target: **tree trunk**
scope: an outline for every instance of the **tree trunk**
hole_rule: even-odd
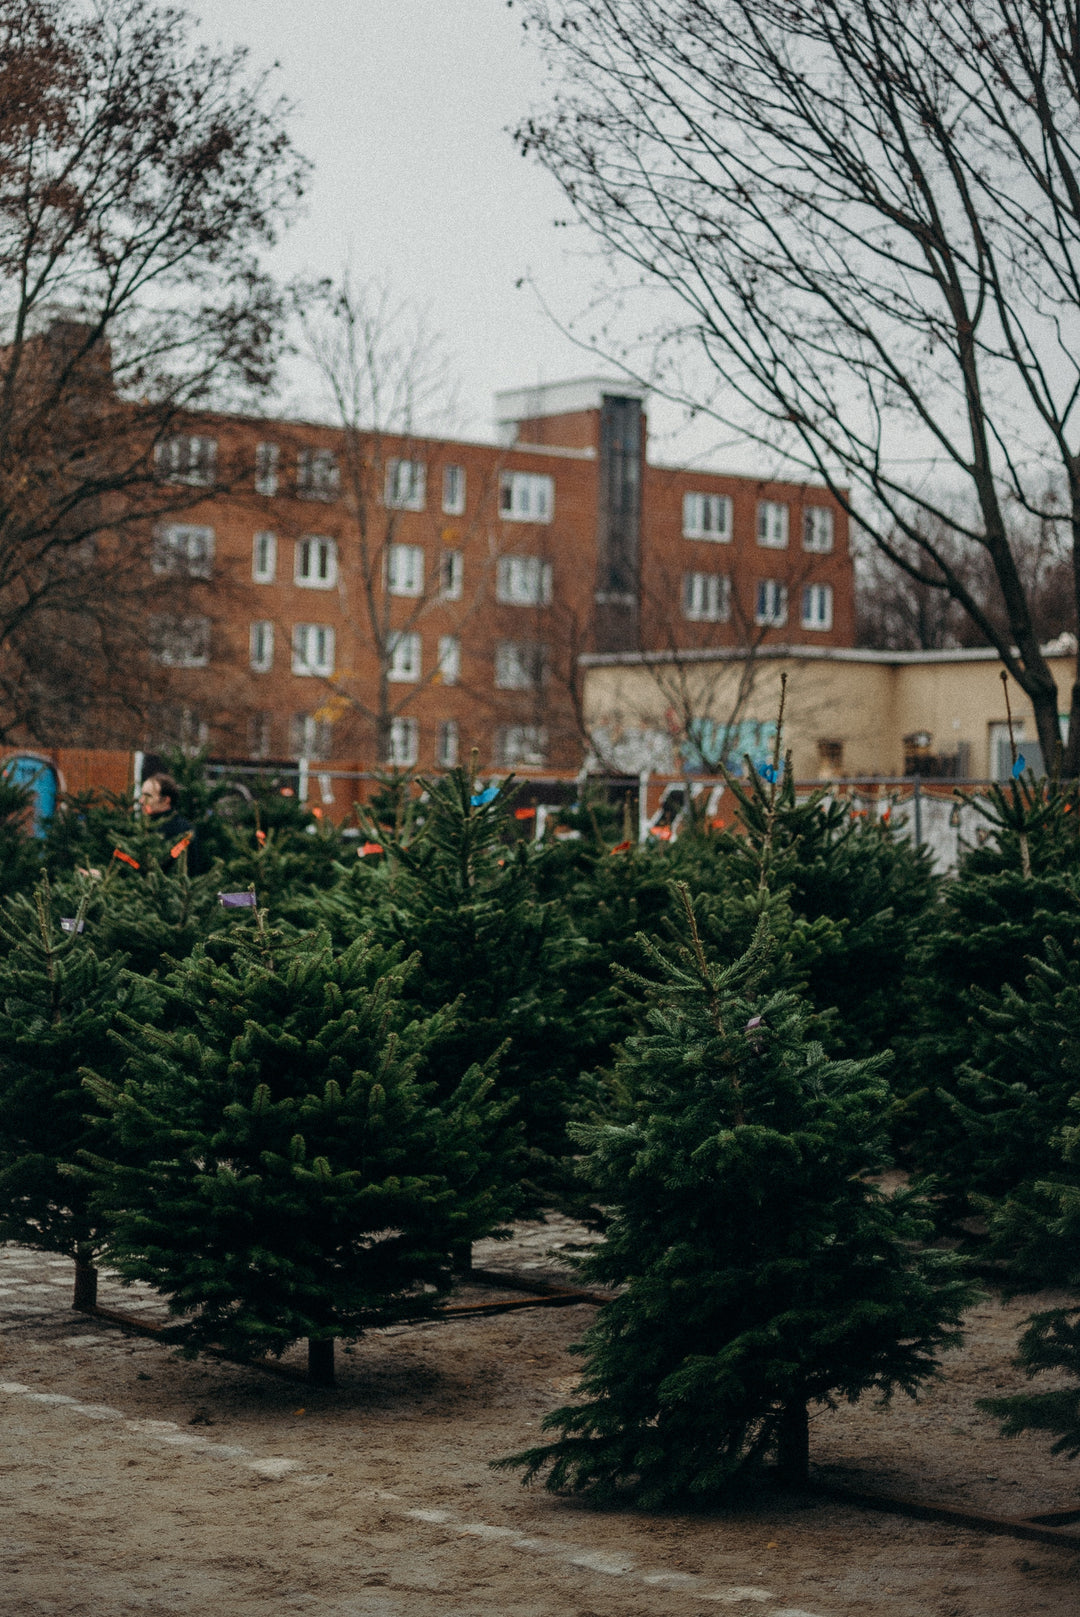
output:
[[[777,1441],[777,1462],[779,1479],[788,1486],[803,1486],[809,1481],[809,1427],[807,1407],[805,1401],[793,1400],[785,1406],[778,1428]]]
[[[308,1380],[313,1387],[336,1387],[334,1356],[334,1338],[320,1339],[308,1338]]]
[[[93,1263],[77,1256],[75,1260],[75,1271],[72,1309],[91,1312],[97,1307],[98,1271]]]

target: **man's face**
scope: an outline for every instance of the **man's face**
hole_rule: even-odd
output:
[[[162,796],[159,782],[155,780],[149,780],[142,785],[139,797],[139,802],[142,813],[148,816],[152,816],[168,811],[171,806],[169,799]]]

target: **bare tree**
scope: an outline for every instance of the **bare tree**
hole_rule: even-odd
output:
[[[145,0],[0,0],[0,737],[35,736],[87,723],[90,708],[114,709],[145,677],[150,603],[176,592],[149,567],[155,522],[229,483],[229,466],[199,462],[197,411],[248,398],[265,387],[276,359],[283,308],[258,260],[299,196],[305,168],[282,129],[286,110],[262,78],[248,75],[243,50],[222,55],[192,43],[190,19]]]
[[[443,432],[454,411],[452,370],[442,345],[413,308],[396,299],[386,284],[360,283],[347,274],[339,281],[294,288],[294,306],[306,349],[321,378],[340,437],[339,487],[349,533],[340,573],[342,598],[353,619],[354,656],[327,684],[327,699],[320,711],[333,721],[349,713],[359,716],[373,736],[379,762],[399,762],[393,744],[394,721],[405,715],[432,682],[462,680],[461,666],[448,667],[445,657],[432,662],[415,678],[394,678],[418,626],[435,608],[453,632],[447,652],[459,660],[460,635],[484,599],[497,560],[487,524],[495,515],[498,477],[469,501],[473,516],[466,516],[463,480],[460,506],[441,479],[462,473],[432,429],[441,424]],[[463,582],[463,556],[468,547],[476,561],[477,540],[488,548],[467,592]],[[418,519],[427,538],[439,541],[432,548],[415,546]]]
[[[1031,699],[1045,757],[1058,746],[1057,696],[1014,545],[1017,513],[1063,533],[1073,603],[1080,597],[1080,101],[1075,7],[1057,0],[689,0],[520,0],[557,76],[549,109],[522,128],[520,140],[561,182],[575,209],[614,254],[676,300],[665,307],[649,381],[782,452],[826,483],[912,581],[952,598]],[[1066,771],[1080,774],[1080,681],[1073,684]],[[687,343],[713,367],[713,384],[684,380],[680,367]],[[942,534],[985,561],[974,586]],[[1053,486],[1065,491],[1060,506],[1045,495]]]

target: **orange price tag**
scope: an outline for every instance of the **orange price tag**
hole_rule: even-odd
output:
[[[188,832],[182,836],[178,842],[170,849],[170,854],[171,858],[176,859],[187,850],[193,839],[193,832]]]
[[[140,866],[139,861],[129,854],[118,848],[114,849],[111,857],[125,863],[135,870],[139,870]]]

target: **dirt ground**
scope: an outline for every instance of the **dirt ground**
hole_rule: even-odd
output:
[[[0,1614],[66,1617],[214,1613],[216,1617],[504,1617],[693,1617],[722,1610],[768,1617],[1075,1617],[1080,1605],[1080,1554],[1069,1549],[800,1497],[770,1499],[734,1514],[693,1516],[595,1510],[553,1497],[487,1465],[537,1438],[539,1420],[574,1386],[576,1364],[565,1352],[594,1314],[590,1307],[548,1308],[381,1331],[339,1358],[339,1389],[317,1393],[298,1381],[214,1360],[180,1361],[163,1344],[70,1310],[71,1265],[12,1246],[0,1248]],[[1017,1516],[1080,1507],[1080,1466],[1050,1456],[1045,1439],[1002,1440],[973,1406],[975,1396],[1024,1384],[1010,1364],[1019,1323],[1045,1296],[1004,1305],[989,1299],[971,1311],[966,1347],[946,1361],[945,1376],[916,1405],[903,1398],[884,1412],[871,1402],[818,1417],[812,1429],[817,1473],[847,1484]],[[559,1252],[581,1233],[558,1220],[521,1227],[510,1245],[478,1249],[478,1263],[557,1276]],[[160,1319],[155,1300],[105,1282],[102,1303]]]

